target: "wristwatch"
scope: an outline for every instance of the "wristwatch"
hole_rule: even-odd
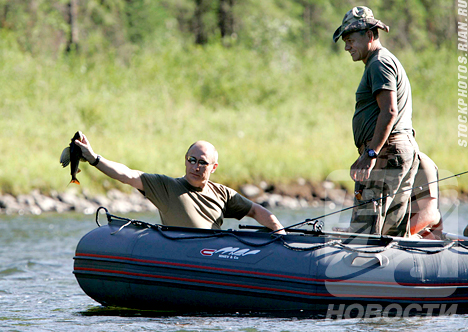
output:
[[[89,164],[92,166],[97,166],[100,161],[101,157],[102,156],[98,155],[97,156],[94,162]]]
[[[369,158],[374,159],[378,157],[378,153],[375,150],[367,148],[366,147],[365,151]]]

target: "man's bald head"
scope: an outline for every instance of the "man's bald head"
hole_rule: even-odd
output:
[[[215,147],[210,143],[206,141],[200,140],[201,141],[197,141],[191,145],[188,149],[186,153],[186,159],[190,154],[191,152],[196,150],[203,153],[204,154],[209,158],[209,162],[212,164],[217,164],[218,162],[218,153]]]

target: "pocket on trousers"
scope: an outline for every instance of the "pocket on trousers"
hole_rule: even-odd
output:
[[[411,153],[405,153],[403,154],[399,154],[389,155],[388,157],[387,164],[385,168],[388,169],[401,169],[408,165],[412,163],[413,159],[413,154]]]

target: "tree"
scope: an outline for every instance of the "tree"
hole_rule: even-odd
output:
[[[68,4],[66,5],[67,9],[67,22],[69,26],[69,31],[67,40],[66,45],[66,52],[70,52],[73,49],[78,50],[78,7],[77,0],[69,0]]]
[[[207,4],[209,0],[195,0],[195,5],[196,3],[192,28],[195,35],[195,43],[202,45],[207,43],[208,41],[207,33],[205,27],[204,20],[204,15],[207,11]]]
[[[219,0],[218,19],[218,26],[220,30],[221,36],[223,38],[232,36],[234,32],[234,18],[233,9],[235,1],[233,0]]]

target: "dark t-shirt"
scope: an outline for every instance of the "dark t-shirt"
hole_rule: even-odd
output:
[[[384,47],[372,53],[366,64],[363,76],[356,92],[356,101],[355,112],[353,118],[353,131],[355,144],[358,148],[367,141],[372,139],[380,111],[375,95],[380,90],[388,90],[395,91],[397,95],[398,113],[397,119],[393,128],[392,133],[405,133],[412,134],[412,109],[411,86],[405,71],[403,67],[397,58]]]
[[[141,177],[144,188],[144,194],[159,210],[162,223],[169,226],[177,226],[199,228],[220,229],[224,218],[231,218],[242,219],[250,210],[253,203],[249,200],[239,194],[234,190],[223,185],[209,181],[203,190],[202,189],[191,186],[185,178],[174,178],[158,174],[152,174],[144,173]]]

